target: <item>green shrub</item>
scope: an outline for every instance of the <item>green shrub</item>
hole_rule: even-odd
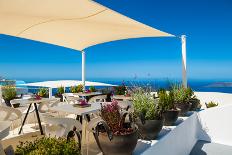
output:
[[[151,94],[149,89],[145,89],[138,87],[136,87],[132,92],[131,96],[132,98],[134,110],[134,113],[135,117],[139,117],[142,114],[145,118],[145,120],[148,120],[161,119],[162,115],[161,109],[160,108],[158,104]]]
[[[94,86],[90,86],[89,88],[90,92],[96,92],[96,88]]]
[[[5,85],[7,86],[3,86],[2,89],[2,93],[3,99],[9,101],[15,98],[16,96],[16,87],[13,85]]]
[[[160,90],[158,94],[159,98],[159,106],[162,110],[163,111],[171,110],[176,109],[175,107],[174,100],[174,96],[172,91],[169,92],[169,93],[164,90],[161,91]]]
[[[41,138],[36,140],[32,142],[24,142],[26,143],[20,142],[20,143],[17,147],[15,153],[17,155],[79,155],[81,154],[77,143],[74,139],[72,139],[68,141],[64,138],[57,138],[43,137]]]
[[[174,102],[177,104],[184,104],[189,103],[189,101],[191,98],[193,94],[193,92],[191,88],[190,87],[186,88],[180,84],[174,84],[171,89],[170,91],[174,92],[173,93],[174,98]]]
[[[62,87],[58,87],[57,89],[57,93],[55,94],[59,95],[62,95],[64,92],[64,87],[60,86]]]
[[[126,89],[127,91],[125,84],[124,83],[120,86],[116,86],[114,87],[114,91],[115,95],[125,95]]]
[[[206,107],[209,108],[215,107],[218,106],[218,103],[216,103],[212,101],[208,102],[210,103],[206,103]]]
[[[48,97],[48,89],[46,88],[39,88],[38,93],[37,94],[41,97]]]

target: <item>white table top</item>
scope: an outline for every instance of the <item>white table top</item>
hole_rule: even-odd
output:
[[[6,137],[7,136],[8,136],[10,128],[11,122],[7,121],[0,121],[0,140]]]
[[[38,103],[46,102],[55,101],[58,99],[56,98],[51,98],[53,99],[45,98],[41,98],[40,100],[32,99],[15,99],[13,100],[19,103],[25,104]]]
[[[88,113],[93,113],[101,109],[101,107],[100,103],[92,103],[90,107],[81,108],[79,107],[75,107],[71,104],[65,104],[60,106],[52,107],[51,106],[50,110],[60,112],[64,112],[72,114],[81,115],[90,114]]]
[[[72,93],[75,95],[82,96],[83,97],[97,95],[101,95],[103,93],[99,92],[94,92],[86,93],[80,92],[82,93]]]

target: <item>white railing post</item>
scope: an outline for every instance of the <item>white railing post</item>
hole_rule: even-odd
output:
[[[186,62],[187,64],[186,59],[186,36],[184,35],[181,36],[182,50],[182,83],[185,88],[187,88],[187,66]]]
[[[52,88],[49,88],[49,99],[53,98],[52,97]]]
[[[83,87],[83,91],[85,91],[85,52],[83,49],[82,54],[82,79]]]

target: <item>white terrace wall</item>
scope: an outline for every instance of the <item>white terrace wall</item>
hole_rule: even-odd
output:
[[[228,105],[224,106],[221,106],[207,109],[198,113],[199,120],[202,126],[197,132],[198,137],[196,137],[200,140],[204,140],[222,144],[232,146],[232,105]]]
[[[159,155],[187,155],[191,152],[192,148],[195,144],[197,142],[197,138],[196,132],[198,127],[199,129],[199,125],[197,119],[197,114],[195,113],[190,116],[190,117],[180,124],[174,129],[161,139],[159,141],[144,152],[141,154],[146,155],[156,154]]]

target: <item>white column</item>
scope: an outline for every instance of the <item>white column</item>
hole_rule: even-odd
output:
[[[83,49],[82,54],[82,79],[83,87],[83,91],[85,91],[85,52]]]
[[[2,86],[0,84],[0,106],[2,103]]]
[[[187,88],[187,71],[186,56],[186,36],[184,35],[181,36],[182,50],[182,83],[185,88]]]
[[[49,88],[49,99],[53,98],[52,97],[52,88]]]

